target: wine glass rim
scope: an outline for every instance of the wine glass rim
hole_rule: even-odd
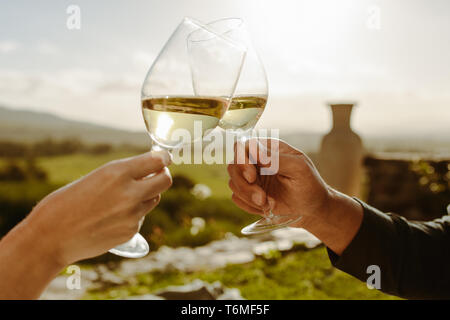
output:
[[[245,25],[244,21],[242,18],[236,17],[229,17],[227,18],[223,18],[207,23],[208,26],[212,26],[212,25],[227,21],[237,21],[237,24],[235,25],[228,26],[228,28],[224,31],[219,34],[225,35],[229,34],[234,31],[237,30],[242,29]]]
[[[247,53],[247,47],[237,42],[223,34],[217,32],[210,27],[208,25],[190,17],[184,17],[184,20],[187,20],[197,25],[211,34],[215,35],[215,36],[220,38],[234,46],[245,53],[246,51]],[[193,35],[201,30],[201,29],[192,32],[188,35],[188,39],[187,40],[193,43],[197,43],[210,40],[214,38],[212,38],[196,40],[192,39]]]
[[[238,17],[224,17],[226,18],[217,19],[206,24],[208,25],[212,25],[221,22],[226,21],[230,21],[234,20],[239,22],[239,24],[235,27],[231,28],[230,30],[242,27],[244,25],[244,21],[242,18]],[[227,32],[229,32],[228,30]]]

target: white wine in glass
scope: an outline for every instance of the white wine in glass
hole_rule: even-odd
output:
[[[186,97],[173,97],[151,98],[142,100],[142,111],[147,130],[151,138],[160,146],[167,148],[175,148],[184,142],[181,140],[177,139],[176,130],[185,130],[192,137],[194,137],[194,126],[196,122],[201,125],[202,131],[202,135],[207,131],[215,128],[225,113],[229,104],[227,99],[211,97]]]
[[[152,150],[165,150],[169,152],[185,143],[200,139],[207,131],[216,127],[228,108],[238,80],[246,54],[246,48],[234,42],[204,25],[190,18],[184,18],[167,42],[150,68],[144,81],[141,94],[142,112],[146,127],[152,142]],[[110,250],[110,252],[124,257],[137,258],[145,256],[149,251],[148,242],[138,233],[127,242]],[[203,126],[200,138],[193,135],[196,124]]]
[[[208,23],[208,27],[238,43],[247,48],[246,56],[230,107],[224,116],[220,121],[219,126],[224,129],[232,131],[242,139],[246,139],[262,115],[266,105],[268,96],[268,83],[265,70],[260,58],[255,50],[248,32],[242,19],[238,18],[226,18]]]
[[[228,110],[220,121],[220,127],[226,130],[230,130],[234,131],[239,130],[246,132],[254,128],[263,112],[267,102],[267,97],[264,95],[259,95],[238,95],[233,97],[231,104]]]

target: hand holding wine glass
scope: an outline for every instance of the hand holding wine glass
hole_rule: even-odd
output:
[[[327,185],[309,158],[299,150],[280,140],[268,138],[264,139],[252,139],[244,144],[237,144],[237,154],[243,153],[247,160],[245,164],[229,164],[228,169],[230,177],[229,185],[233,192],[232,198],[236,205],[249,213],[266,216],[267,210],[271,210],[275,214],[273,218],[279,222],[291,220],[290,226],[304,228],[323,241],[325,245],[338,255],[342,254],[354,238],[361,225],[364,216],[363,208],[359,202]],[[277,168],[276,174],[263,176],[259,174],[260,170],[269,167]],[[269,157],[265,156],[266,152],[261,153],[255,148],[251,148],[253,142],[256,146],[265,145],[272,151],[267,153]],[[274,167],[270,160],[278,162]]]
[[[237,161],[227,166],[230,177],[229,185],[233,193],[232,200],[241,208],[250,213],[266,216],[268,211],[274,212],[273,221],[282,224],[287,222],[292,225],[302,217],[312,217],[324,210],[330,200],[330,189],[320,176],[310,159],[304,154],[281,140],[260,138],[248,140],[244,143],[238,143],[236,154],[244,153],[246,157],[246,163],[239,165]],[[277,173],[270,175],[260,175],[261,168],[267,168],[274,165],[270,161],[277,161]],[[258,148],[251,148],[252,143],[257,144]],[[261,153],[259,148],[268,148]]]
[[[220,121],[219,126],[224,129],[235,133],[239,142],[245,143],[252,136],[252,130],[256,125],[264,110],[267,102],[268,94],[268,83],[265,70],[261,60],[254,47],[242,19],[236,18],[219,19],[207,25],[216,31],[243,45],[247,48],[246,58],[240,76],[231,104],[228,110]],[[270,207],[265,206],[262,219],[243,228],[241,232],[246,235],[262,233],[285,227],[301,219],[293,215],[276,216],[272,211]],[[258,174],[258,181],[255,182],[264,190],[277,185],[272,186],[271,184],[273,177]],[[257,165],[254,169],[258,170],[260,169]]]

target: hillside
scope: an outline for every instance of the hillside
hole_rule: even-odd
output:
[[[52,114],[23,110],[16,110],[0,107],[0,140],[19,141],[31,142],[49,138],[57,139],[74,138],[78,138],[87,143],[108,143],[116,145],[125,143],[140,146],[145,146],[149,145],[149,138],[145,132],[133,132],[84,122],[69,120]]]

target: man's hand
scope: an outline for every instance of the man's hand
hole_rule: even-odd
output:
[[[314,216],[319,212],[326,210],[331,194],[331,190],[319,175],[312,162],[305,154],[280,140],[267,139],[261,140],[251,139],[245,144],[236,144],[235,163],[227,165],[230,178],[229,185],[233,193],[232,200],[241,208],[251,213],[258,214],[263,214],[266,209],[271,208],[273,213],[279,215],[289,215]],[[278,171],[274,175],[260,176],[258,168],[271,166],[272,162],[277,162]],[[237,163],[239,152],[245,152],[246,163],[242,164]],[[248,163],[250,158],[254,164]]]
[[[244,144],[238,143],[236,146],[234,163],[227,166],[230,177],[229,185],[233,193],[232,198],[236,205],[250,213],[263,215],[270,208],[275,215],[297,215],[303,217],[292,227],[303,227],[312,233],[321,240],[332,250],[339,255],[344,251],[359,229],[363,215],[362,207],[357,201],[333,189],[325,183],[309,158],[300,151],[280,140],[268,139],[250,139]],[[264,168],[277,168],[273,175],[261,175],[260,171]]]

